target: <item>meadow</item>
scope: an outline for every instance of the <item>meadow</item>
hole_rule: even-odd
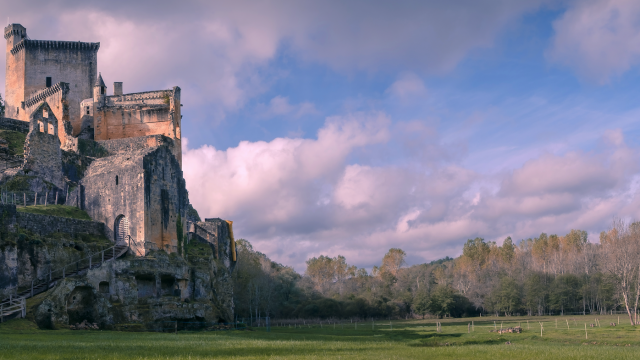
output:
[[[600,327],[591,328],[589,324],[597,324],[596,316],[470,318],[441,320],[441,332],[437,331],[436,320],[378,321],[361,322],[357,324],[349,322],[306,325],[293,327],[273,325],[268,333],[263,327],[239,331],[157,333],[104,331],[39,330],[27,320],[12,320],[0,325],[0,359],[205,359],[220,358],[251,359],[322,359],[327,358],[344,359],[411,359],[418,358],[441,359],[503,359],[507,358],[528,359],[550,358],[565,359],[634,359],[640,357],[640,332],[638,328],[625,324],[625,318],[620,315],[620,325],[614,327],[609,324],[618,321],[618,316],[598,316]],[[489,330],[517,326],[522,325],[524,332],[519,334],[498,334]],[[585,337],[585,323],[588,331]]]

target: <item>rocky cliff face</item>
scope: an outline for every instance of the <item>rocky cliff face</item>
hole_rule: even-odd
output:
[[[103,236],[94,236],[86,234],[78,234],[74,235],[59,233],[52,233],[45,236],[41,236],[21,228],[19,233],[7,232],[5,227],[4,231],[0,231],[0,300],[15,292],[15,286],[22,287],[29,286],[32,280],[46,278],[51,270],[58,269],[65,265],[97,253],[113,245]]]
[[[124,327],[135,327],[141,330],[156,330],[174,321],[213,322],[232,322],[234,317],[232,285],[230,275],[228,239],[224,238],[224,251],[203,239],[194,238],[185,243],[180,253],[168,254],[162,250],[152,252],[144,257],[136,257],[130,254],[82,273],[59,281],[52,289],[29,300],[29,315],[41,328],[67,328],[71,325],[85,321],[98,324],[102,329],[116,329]],[[50,233],[37,231],[35,225],[47,221],[31,221],[33,217],[51,218],[43,215],[16,213],[15,208],[6,205],[0,207],[6,210],[0,221],[0,299],[8,296],[12,288],[29,286],[31,280],[47,278],[49,271],[100,252],[114,244],[103,235],[80,233]],[[76,221],[63,227],[68,230],[92,232],[90,221],[66,219],[62,221]],[[20,221],[25,215],[29,222]]]
[[[163,251],[157,251],[145,257],[128,257],[105,263],[101,267],[90,270],[84,276],[64,279],[37,302],[33,315],[36,322],[41,328],[58,328],[80,323],[85,320],[90,323],[97,323],[100,328],[111,329],[134,326],[146,330],[156,330],[167,326],[167,323],[177,321],[212,322],[231,322],[233,318],[232,287],[229,274],[226,268],[213,258],[212,253],[207,262],[194,264],[175,254],[169,255]],[[202,256],[197,256],[198,261],[202,260]]]

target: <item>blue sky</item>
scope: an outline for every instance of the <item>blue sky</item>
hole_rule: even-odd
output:
[[[350,263],[369,268],[377,264],[390,247],[401,247],[409,253],[408,263],[418,263],[459,254],[466,239],[480,236],[499,243],[509,235],[518,241],[544,232],[562,235],[575,228],[587,230],[593,242],[615,217],[637,219],[640,214],[638,151],[639,120],[640,4],[624,0],[549,1],[356,1],[186,2],[178,9],[163,1],[101,4],[64,0],[52,4],[18,3],[4,4],[11,21],[26,26],[31,39],[101,41],[98,65],[106,82],[123,81],[125,93],[178,86],[183,89],[184,172],[192,202],[203,217],[221,217],[235,221],[235,232],[275,260],[303,271],[307,257],[344,254]]]

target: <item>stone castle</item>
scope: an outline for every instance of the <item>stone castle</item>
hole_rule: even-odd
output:
[[[98,69],[98,54],[100,43],[32,40],[27,35],[27,29],[19,24],[10,24],[3,30],[6,43],[5,116],[0,122],[0,130],[26,133],[22,155],[5,153],[5,167],[0,176],[0,184],[3,188],[2,205],[11,220],[3,218],[9,233],[19,233],[21,228],[46,237],[51,233],[75,234],[88,226],[113,243],[125,247],[122,257],[95,270],[90,266],[85,273],[56,282],[52,280],[51,272],[56,259],[52,257],[35,266],[32,258],[21,258],[17,244],[14,255],[0,244],[0,302],[3,289],[18,289],[29,281],[40,280],[49,272],[48,292],[57,294],[41,302],[52,318],[42,322],[54,324],[69,323],[79,319],[62,310],[71,306],[67,297],[92,299],[93,308],[102,295],[104,308],[112,308],[117,303],[121,311],[116,315],[104,309],[82,310],[94,321],[106,325],[143,319],[136,308],[140,302],[203,302],[191,311],[180,310],[183,318],[213,318],[229,321],[233,318],[232,292],[228,277],[237,261],[231,222],[218,219],[200,220],[190,203],[182,172],[180,88],[124,94],[122,82],[115,82],[111,95]],[[33,214],[24,215],[17,206],[53,204],[71,205],[87,212],[94,225],[70,223],[65,219],[53,230],[43,229],[41,224],[51,224],[51,219],[32,221]],[[145,318],[147,322],[178,315],[166,312]],[[200,279],[195,275],[202,267],[202,255],[208,268]],[[190,258],[194,248],[205,249]],[[150,256],[158,263],[149,265]],[[0,156],[4,145],[0,139]]]

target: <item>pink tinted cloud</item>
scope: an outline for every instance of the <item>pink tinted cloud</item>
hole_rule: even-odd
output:
[[[395,128],[384,113],[358,113],[328,118],[314,139],[279,138],[269,142],[244,142],[225,151],[206,146],[196,149],[184,149],[184,168],[191,199],[203,217],[222,216],[236,221],[238,234],[255,243],[257,249],[265,252],[278,261],[304,269],[304,262],[309,256],[343,254],[350,262],[366,266],[374,265],[390,247],[400,247],[424,261],[447,255],[455,255],[466,239],[478,236],[500,241],[508,236],[518,239],[535,236],[541,232],[564,234],[575,227],[595,233],[605,228],[614,216],[634,217],[640,214],[638,191],[638,150],[627,146],[620,130],[609,130],[603,136],[603,146],[596,152],[573,151],[562,154],[543,154],[508,172],[483,174],[464,168],[455,161],[436,162],[416,156],[404,165],[376,165],[351,161],[351,155],[365,151],[372,146],[388,146],[389,142],[402,142],[407,132],[391,130]],[[437,134],[426,130],[425,147],[448,149]]]
[[[349,1],[231,1],[187,2],[177,7],[175,2],[159,0],[92,2],[73,0],[38,3],[38,11],[33,11],[33,3],[16,1],[3,4],[3,11],[11,20],[27,27],[30,38],[46,40],[101,41],[99,68],[111,81],[124,81],[126,90],[135,91],[181,85],[192,105],[208,103],[217,105],[215,120],[223,118],[225,113],[239,109],[250,99],[268,89],[274,78],[287,75],[275,72],[271,63],[278,51],[285,49],[306,62],[323,64],[335,70],[350,72],[361,70],[376,72],[390,69],[426,73],[441,73],[451,70],[473,49],[492,46],[496,35],[527,12],[537,10],[543,0],[506,1],[415,2],[411,1],[390,2],[361,0]],[[411,91],[411,84],[406,82],[398,91]],[[4,75],[4,67],[0,67],[0,78]]]
[[[619,76],[638,64],[640,60],[640,2],[632,0],[586,0],[573,2],[566,11],[553,25],[555,32],[552,45],[547,52],[547,57],[550,61],[573,68],[578,75],[587,80],[602,84],[609,82],[612,77]]]

